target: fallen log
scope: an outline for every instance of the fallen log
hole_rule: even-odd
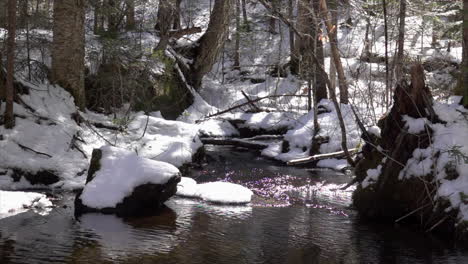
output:
[[[247,140],[243,139],[231,138],[200,138],[203,144],[220,145],[230,145],[234,146],[247,148],[251,149],[262,150],[268,147],[268,144],[259,142],[254,142]]]
[[[339,151],[337,152],[328,153],[324,154],[320,154],[303,158],[298,159],[294,159],[287,162],[287,165],[296,165],[303,164],[319,160],[331,158],[336,158],[345,157],[346,155],[344,151]],[[349,149],[349,152],[351,155],[357,153],[358,149],[356,148],[352,148],[354,149]]]

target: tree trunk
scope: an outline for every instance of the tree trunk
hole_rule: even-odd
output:
[[[129,30],[134,30],[135,28],[135,5],[134,1],[136,0],[126,0],[126,29]]]
[[[4,118],[5,128],[13,128],[15,124],[15,120],[13,110],[14,88],[13,82],[14,80],[14,70],[15,48],[16,26],[16,18],[17,0],[8,0],[8,29],[7,52],[7,60],[6,101],[6,105],[5,114]]]
[[[389,67],[388,48],[388,32],[387,13],[387,5],[386,0],[382,0],[383,7],[384,23],[385,44],[385,55],[386,75],[386,89],[384,101],[385,101],[387,109],[388,109],[390,100],[389,95],[390,86],[389,81],[390,81],[389,77]]]
[[[321,64],[319,66],[324,68],[325,63],[324,60],[324,56],[323,43],[322,39],[318,37],[320,30],[320,24],[318,19],[319,15],[319,11],[320,9],[318,0],[312,0],[313,8],[312,12],[315,12],[316,16],[313,16],[313,25],[314,29],[312,31],[312,35],[315,40],[314,46],[316,58],[319,60],[315,63]],[[327,93],[326,80],[327,77],[320,71],[316,70],[313,73],[314,84],[315,94],[315,103],[317,104],[323,99],[327,99],[328,97]],[[330,88],[334,89],[336,76],[330,75],[330,82],[332,87]]]
[[[62,0],[54,2],[53,50],[52,48],[52,81],[61,86],[71,93],[75,100],[75,104],[81,109],[85,108],[84,70],[85,40],[84,30],[85,12],[85,0]]]
[[[181,29],[181,4],[182,0],[176,0],[175,12],[174,17],[173,25],[173,29]]]
[[[463,23],[463,71],[462,69],[463,77],[463,99],[462,103],[467,109],[468,107],[468,0],[464,0],[463,5],[463,12],[464,16]]]
[[[8,3],[7,0],[0,0],[0,27],[3,28],[7,28],[8,23],[7,20],[8,15],[7,12],[8,9],[7,6]]]
[[[93,3],[94,15],[93,32],[95,35],[99,34],[102,30],[101,24],[102,14],[102,4],[100,0],[95,0]]]
[[[234,60],[234,64],[233,66],[234,70],[240,70],[240,26],[241,28],[240,21],[241,10],[239,0],[235,0],[236,2],[236,24],[235,43],[235,49]]]
[[[103,1],[107,1],[106,10],[108,25],[108,32],[113,33],[117,33],[118,31],[118,24],[117,11],[117,7],[116,0],[105,0]]]
[[[275,19],[272,15],[269,20],[269,32],[272,34],[277,34],[276,29],[276,17]],[[276,10],[279,8],[278,5],[277,0],[270,0],[272,8]]]
[[[245,30],[250,30],[247,14],[246,7],[246,0],[241,0],[242,7],[243,21],[244,25],[243,26],[247,29]]]
[[[297,56],[295,54],[294,47],[295,37],[294,32],[290,27],[289,30],[289,42],[290,48],[291,68],[292,70],[292,60],[293,56]],[[295,19],[294,18],[294,0],[288,0],[288,18],[291,20]],[[294,73],[297,74],[297,71]]]
[[[228,32],[231,13],[230,11],[235,0],[216,0],[213,9],[209,24],[206,32],[200,39],[197,47],[195,47],[194,54],[196,54],[190,69],[191,71],[189,78],[188,77],[189,84],[193,86],[196,90],[200,88],[203,76],[210,71],[214,64],[216,62],[226,40]]]
[[[327,31],[330,41],[331,52],[338,76],[340,93],[340,103],[344,104],[348,104],[348,90],[347,83],[340,57],[339,51],[337,45],[337,38],[332,32],[337,29],[336,25],[332,25],[331,21],[332,21],[330,14],[329,15],[327,4],[325,0],[321,0],[321,5],[320,5],[322,13],[322,17],[326,26]]]
[[[336,0],[329,1],[332,5],[330,10],[332,18],[332,22],[337,28],[338,26],[338,11],[337,9],[338,7],[336,3]],[[332,59],[330,62],[330,72],[329,76],[332,87],[330,88],[335,89],[336,89],[336,77],[337,73],[336,72],[336,68]],[[334,36],[337,40],[337,29],[333,31]]]
[[[400,83],[403,78],[403,70],[404,48],[405,27],[406,7],[406,0],[400,0],[400,12],[399,16],[400,22],[399,27],[398,44],[398,48],[396,62],[395,75],[397,83],[398,84]],[[387,97],[390,98],[390,96]]]
[[[157,23],[155,29],[159,31],[160,41],[154,51],[164,51],[169,43],[170,37],[170,31],[173,26],[173,21],[175,12],[176,0],[160,0],[158,10],[157,19]]]

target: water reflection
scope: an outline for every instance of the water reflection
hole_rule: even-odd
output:
[[[40,216],[32,212],[28,212],[0,220],[0,263],[139,263],[236,263],[425,263],[468,263],[468,251],[444,240],[406,229],[363,222],[349,206],[350,194],[339,191],[335,188],[344,183],[347,176],[321,172],[316,174],[295,168],[279,167],[268,161],[255,159],[250,152],[236,153],[223,150],[215,153],[224,153],[224,159],[205,166],[204,170],[196,171],[192,176],[199,177],[198,181],[212,180],[220,175],[243,184],[258,182],[257,187],[263,182],[269,183],[269,179],[279,178],[280,192],[290,197],[288,206],[281,206],[283,201],[267,195],[275,192],[266,192],[265,196],[258,195],[249,206],[227,206],[210,204],[203,201],[176,197],[166,203],[167,208],[157,215],[141,218],[119,218],[112,215],[86,214],[77,219],[73,218],[73,194],[64,194],[58,205],[48,215]],[[239,160],[232,159],[232,155],[236,156]]]

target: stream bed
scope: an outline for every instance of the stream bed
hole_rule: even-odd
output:
[[[53,202],[57,205],[48,215],[42,216],[30,211],[0,220],[0,263],[205,263],[429,263],[468,263],[468,248],[454,243],[447,239],[401,227],[372,223],[360,220],[356,212],[350,207],[352,188],[343,191],[338,188],[348,182],[351,176],[327,170],[316,170],[282,166],[272,161],[260,157],[254,152],[219,146],[206,146],[207,162],[200,168],[191,170],[189,175],[199,183],[218,180],[234,182],[248,187],[256,193],[251,204],[243,206],[209,204],[199,200],[174,197],[166,203],[167,207],[156,216],[133,219],[123,219],[112,215],[86,214],[75,220],[73,213],[74,193],[57,193],[58,199]]]

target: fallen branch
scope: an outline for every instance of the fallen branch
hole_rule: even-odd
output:
[[[338,151],[340,152],[335,152],[323,154],[320,154],[303,158],[291,160],[287,162],[287,165],[297,165],[311,162],[324,159],[332,158],[345,157],[346,153],[343,151]],[[358,150],[357,148],[354,148],[349,150],[350,155],[351,154],[355,154]]]
[[[52,156],[46,153],[40,152],[28,147],[16,142],[15,142],[21,149],[30,151],[36,154],[45,156],[49,158],[52,158]]]
[[[173,31],[169,32],[169,37],[172,38],[178,39],[186,35],[189,35],[202,32],[202,29],[199,27],[190,27],[192,28],[187,28],[175,31]]]
[[[262,150],[268,147],[268,144],[257,142],[252,142],[248,140],[243,139],[239,139],[221,138],[223,139],[215,138],[200,138],[200,140],[205,144],[218,145],[230,145],[234,146],[247,148],[252,149]]]
[[[262,100],[271,98],[286,97],[302,97],[301,95],[291,94],[287,94],[283,95],[272,95],[261,97],[259,97],[255,99],[251,99],[250,101],[240,104],[234,106],[222,111],[217,112],[217,113],[206,116],[205,119],[206,119],[223,114],[239,108],[245,106]],[[202,120],[199,120],[196,122],[200,122]]]
[[[242,94],[246,99],[251,106],[256,112],[260,112],[262,111],[259,107],[254,104],[244,91],[241,91]]]

